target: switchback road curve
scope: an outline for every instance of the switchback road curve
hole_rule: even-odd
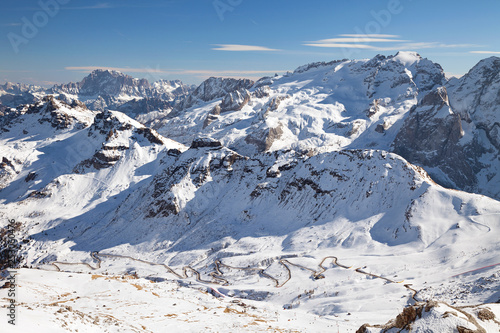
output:
[[[96,270],[101,268],[102,258],[120,258],[138,262],[154,266],[160,266],[164,268],[179,279],[186,279],[194,276],[197,282],[223,285],[230,285],[229,281],[223,277],[224,275],[221,269],[223,267],[227,269],[234,270],[251,271],[256,272],[263,277],[273,281],[275,287],[280,288],[284,286],[292,277],[291,265],[304,270],[310,271],[312,276],[315,280],[325,278],[323,274],[327,269],[324,265],[327,260],[331,260],[332,263],[338,267],[349,270],[353,266],[347,266],[339,263],[336,256],[325,256],[318,265],[319,270],[315,270],[305,266],[291,262],[285,258],[278,259],[278,263],[282,265],[287,273],[287,277],[282,283],[276,278],[265,272],[271,266],[263,267],[237,267],[222,263],[219,259],[214,261],[215,270],[207,275],[213,277],[211,281],[202,279],[200,272],[188,265],[183,267],[181,273],[176,272],[173,268],[165,264],[161,264],[139,259],[124,255],[101,253],[97,251],[93,251],[89,254],[96,263],[95,267],[85,262],[65,262],[55,261],[50,264],[55,267],[57,271],[62,271],[61,266],[66,265],[74,266],[78,265],[85,266],[92,270]],[[395,281],[382,276],[363,271],[361,268],[356,268],[354,271],[361,274],[384,280],[390,283],[401,283],[404,281]],[[404,284],[404,287],[412,292],[411,298],[416,302],[418,301],[415,296],[419,292],[412,288],[410,284]],[[191,275],[187,274],[191,271]]]

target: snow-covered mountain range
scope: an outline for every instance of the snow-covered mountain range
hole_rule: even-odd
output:
[[[378,56],[370,60],[336,61],[328,63],[315,63],[300,67],[292,73],[283,76],[261,79],[250,88],[248,82],[230,83],[235,88],[224,95],[211,94],[209,98],[188,98],[189,102],[178,104],[186,108],[151,120],[146,123],[172,139],[187,144],[200,135],[214,138],[243,155],[250,155],[258,152],[291,149],[297,150],[324,147],[336,149],[381,149],[395,152],[413,163],[424,167],[440,185],[500,198],[499,124],[498,99],[500,88],[499,58],[490,58],[481,62],[460,79],[447,80],[441,66],[414,53],[401,52],[392,57]],[[228,80],[217,81],[213,79],[202,83],[203,91],[214,91]]]
[[[47,95],[52,95],[70,104],[76,99],[84,103],[91,109],[102,111],[106,109],[119,110],[133,117],[153,111],[169,112],[178,102],[192,92],[195,87],[183,84],[180,80],[159,80],[152,83],[145,79],[137,79],[117,71],[96,69],[79,82],[56,85],[48,89],[31,85],[6,83],[0,86],[0,104],[11,107],[15,107],[21,104],[33,103],[40,100]]]
[[[66,265],[63,269],[104,274],[133,274],[161,282],[163,278],[181,280],[183,269],[189,283],[210,290],[225,297],[266,301],[282,311],[300,311],[332,321],[353,332],[365,322],[383,324],[417,300],[435,299],[462,304],[500,301],[498,266],[500,218],[499,135],[500,58],[485,59],[460,79],[447,80],[441,66],[412,52],[401,52],[393,56],[379,56],[365,60],[346,60],[308,64],[288,74],[257,80],[210,78],[193,90],[177,82],[148,83],[113,71],[96,71],[77,84],[54,86],[51,91],[57,97],[41,95],[34,103],[0,109],[0,226],[12,219],[23,222],[17,234],[21,247],[21,265],[54,270],[53,262],[93,263],[92,251],[104,255],[98,267]],[[169,112],[154,112],[156,100],[171,102]],[[127,113],[138,119],[109,108],[128,99],[117,107],[144,111]],[[453,291],[471,285],[478,286],[460,294]],[[461,273],[488,266],[492,267],[469,275]],[[97,100],[104,100],[106,107],[96,107]],[[103,96],[112,96],[109,105]]]

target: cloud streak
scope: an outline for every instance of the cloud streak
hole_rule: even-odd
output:
[[[474,44],[447,44],[436,42],[415,42],[413,43],[407,43],[386,47],[380,47],[374,48],[378,51],[385,51],[406,50],[430,49],[449,48],[464,48],[478,46]]]
[[[235,44],[214,44],[215,48],[212,48],[212,50],[223,51],[233,51],[237,52],[252,51],[266,51],[264,52],[273,51],[281,51],[277,49],[274,49],[262,46],[247,45]]]
[[[376,47],[368,45],[362,44],[352,44],[332,43],[313,43],[309,44],[304,44],[302,45],[315,47],[332,48],[350,48],[369,49],[376,49]]]
[[[500,54],[500,51],[470,51],[470,53],[475,54]]]
[[[397,38],[401,37],[399,35],[381,34],[341,34],[340,37],[345,37],[364,38]]]
[[[369,34],[368,35],[358,34],[343,34],[338,38],[323,39],[311,42],[307,42],[303,45],[307,46],[327,48],[365,49],[367,50],[382,51],[409,50],[448,48],[459,48],[476,47],[479,45],[471,44],[448,44],[437,42],[414,42],[398,39],[401,36],[395,35]],[[380,43],[383,45],[369,45],[373,43]]]
[[[401,40],[386,38],[379,38],[360,36],[361,37],[349,38],[339,38],[325,39],[312,42],[310,43],[361,43],[368,42],[366,43],[373,42],[409,42],[406,40]]]

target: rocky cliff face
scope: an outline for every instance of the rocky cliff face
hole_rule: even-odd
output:
[[[191,107],[200,102],[206,102],[223,97],[235,91],[249,89],[254,85],[254,81],[246,79],[219,78],[211,77],[198,86],[185,100],[176,107],[176,112],[173,116],[178,114],[181,111]]]
[[[464,134],[461,117],[450,108],[446,88],[440,87],[424,95],[420,103],[411,109],[393,143],[393,151],[413,163],[430,168],[438,168],[442,173],[430,172],[434,179],[445,186],[471,189],[476,182],[477,167],[469,163],[467,154],[460,141]]]
[[[72,83],[55,86],[52,88],[54,92],[64,92],[69,94],[86,96],[109,95],[120,95],[122,94],[132,96],[143,96],[150,87],[150,85],[148,81],[144,79],[135,79],[118,71],[104,70],[96,69],[81,81],[77,83]]]
[[[459,79],[451,80],[447,85],[451,108],[463,118],[464,137],[460,143],[467,155],[466,162],[474,169],[476,180],[467,187],[457,187],[468,191],[482,193],[500,199],[500,161],[499,157],[500,147],[500,57],[492,57],[481,61],[465,75]]]
[[[459,79],[451,79],[444,87],[425,95],[419,105],[412,109],[394,143],[394,151],[414,163],[424,166],[439,183],[446,186],[471,192],[478,192],[496,198],[500,198],[500,179],[498,175],[500,168],[499,152],[500,148],[500,58],[492,57],[481,61],[465,75]]]

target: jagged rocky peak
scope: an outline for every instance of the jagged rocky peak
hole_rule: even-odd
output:
[[[116,95],[123,93],[134,95],[145,92],[144,91],[151,86],[146,79],[136,79],[130,76],[117,71],[96,69],[80,82],[80,94],[91,95],[89,96],[101,94]]]
[[[153,88],[160,93],[164,93],[177,91],[178,90],[186,93],[195,89],[195,86],[189,85],[185,85],[182,81],[178,80],[167,80],[161,79],[151,83],[151,88]]]
[[[460,113],[465,120],[478,122],[481,125],[489,127],[500,121],[500,57],[491,57],[481,61],[466,74],[457,80],[450,80],[447,86],[450,97],[450,103],[454,110]]]
[[[500,57],[494,56],[481,60],[465,75],[471,78],[475,78],[480,81],[487,80],[491,80],[495,78],[500,72]]]
[[[250,100],[250,92],[246,89],[240,89],[242,90],[237,90],[229,93],[225,95],[222,101],[221,106],[221,112],[234,111],[238,111],[242,109]]]
[[[192,94],[203,101],[209,101],[218,98],[222,97],[231,92],[242,89],[249,89],[254,85],[254,81],[247,79],[219,78],[221,77],[211,77],[203,82]]]
[[[11,130],[21,132],[25,135],[46,131],[46,128],[41,129],[37,126],[47,123],[56,130],[64,130],[74,128],[81,128],[88,127],[93,120],[94,114],[79,102],[75,102],[68,104],[63,101],[56,99],[53,95],[48,95],[39,101],[31,104],[20,105],[16,109],[12,108],[4,110],[3,115],[0,119],[0,131],[7,132]]]
[[[438,86],[443,86],[447,81],[443,69],[440,65],[420,56],[417,52],[405,52],[401,51],[393,56],[388,56],[378,55],[369,61],[367,64],[388,71],[393,71],[395,67],[403,71],[410,80],[415,84],[419,91],[428,91]]]
[[[111,167],[118,162],[135,142],[141,142],[141,146],[151,146],[156,145],[163,146],[171,141],[159,135],[156,131],[145,126],[119,112],[106,110],[97,114],[93,124],[89,129],[88,136],[93,140],[97,142],[102,142],[100,149],[95,152],[93,156],[79,163],[73,170],[76,173],[82,173],[91,168],[98,170]],[[177,149],[179,145],[174,145]]]
[[[254,85],[254,81],[247,79],[221,78],[222,77],[210,77],[210,78],[201,83],[188,97],[176,106],[176,110],[179,111],[189,108],[195,105],[200,101],[208,102],[214,99],[221,98],[235,91],[249,89]],[[174,116],[178,113],[174,113],[170,116]]]
[[[445,87],[438,87],[438,88],[432,91],[425,95],[421,101],[420,105],[425,105],[434,106],[438,105],[439,108],[446,105],[449,106],[449,103],[447,91]]]
[[[298,74],[306,72],[313,69],[322,68],[331,66],[336,65],[340,63],[350,61],[347,59],[343,59],[341,60],[336,60],[328,62],[317,62],[311,63],[301,66],[294,70],[293,74]]]
[[[83,101],[90,109],[101,111],[108,109],[120,110],[132,116],[135,116],[152,111],[162,111],[171,110],[172,106],[177,100],[186,97],[194,88],[184,84],[179,80],[170,81],[166,80],[159,80],[151,84],[145,79],[138,79],[117,71],[98,69],[92,72],[81,81],[76,83],[71,83],[54,86],[47,92],[53,94],[59,94],[60,98],[69,103],[76,99]]]
[[[6,82],[6,83],[0,86],[0,104],[9,107],[16,107],[22,104],[30,104],[36,102],[43,93],[45,89],[39,86],[17,83]]]

